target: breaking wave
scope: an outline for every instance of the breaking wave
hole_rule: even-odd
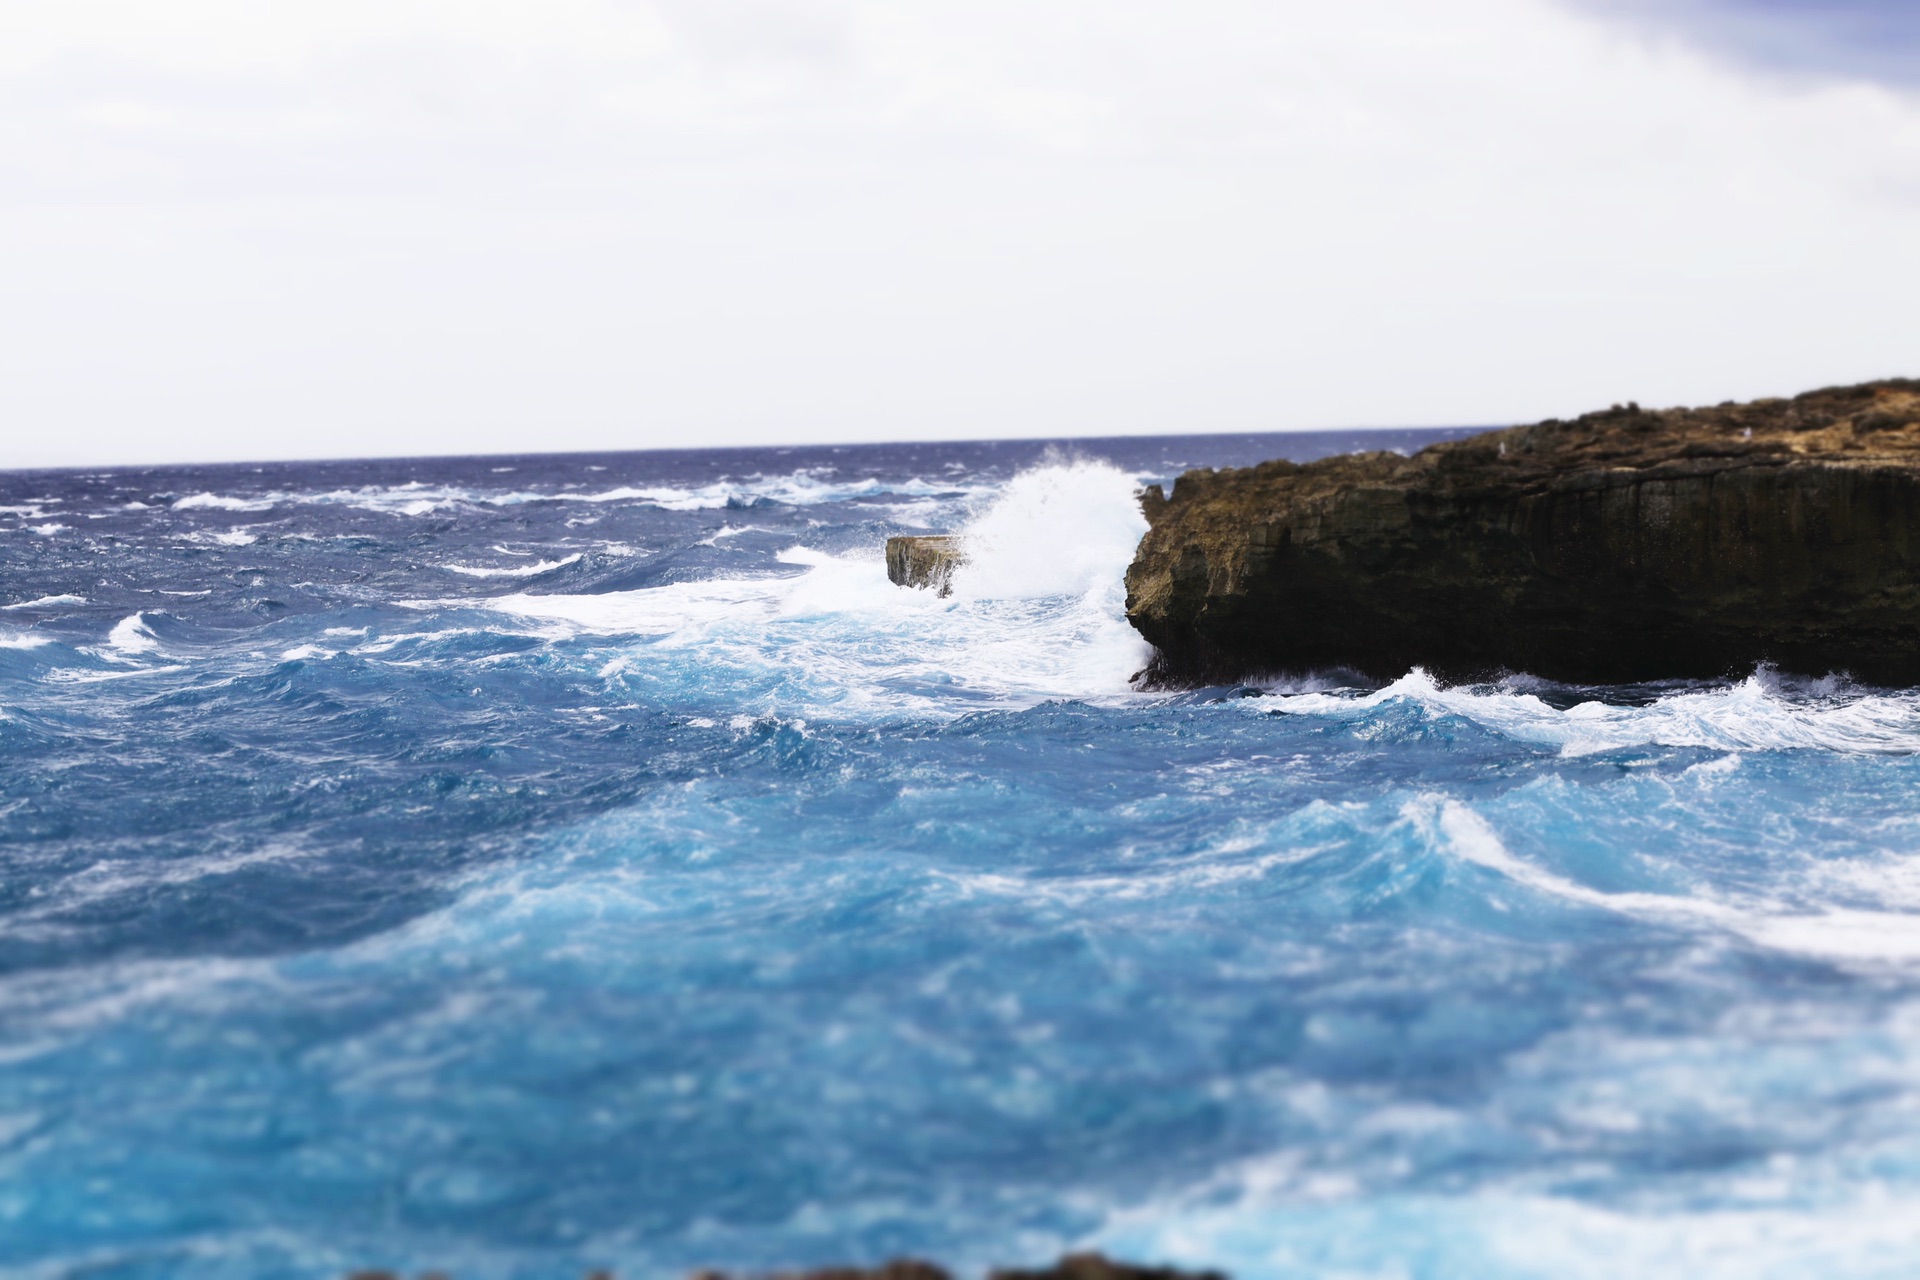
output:
[[[783,704],[798,712],[860,704],[879,714],[911,708],[931,714],[961,714],[979,703],[951,699],[958,688],[1004,705],[1023,705],[1040,698],[1122,696],[1147,653],[1124,617],[1124,570],[1146,527],[1136,500],[1137,480],[1108,464],[1084,462],[1039,467],[1016,477],[957,529],[969,558],[947,599],[890,583],[879,547],[869,544],[837,555],[791,546],[776,558],[799,573],[695,580],[630,591],[593,594],[513,594],[486,601],[492,610],[558,625],[555,635],[631,636],[680,650],[699,645],[710,649],[707,679],[730,667],[748,681],[777,682]],[[644,653],[630,650],[609,657],[609,673],[632,672]]]
[[[1803,749],[1905,754],[1920,751],[1920,693],[1849,689],[1830,681],[1789,684],[1770,672],[1758,672],[1737,684],[1694,688],[1663,693],[1642,704],[1615,704],[1590,696],[1562,708],[1523,688],[1442,687],[1418,669],[1379,690],[1359,697],[1326,691],[1272,694],[1258,702],[1280,712],[1353,720],[1396,704],[1415,706],[1434,714],[1462,716],[1514,740],[1551,746],[1572,757],[1647,745],[1705,748],[1733,752]]]

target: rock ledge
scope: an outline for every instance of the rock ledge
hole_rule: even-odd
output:
[[[1127,575],[1129,620],[1156,649],[1145,683],[1170,688],[1336,668],[1390,680],[1417,665],[1450,680],[1520,672],[1581,684],[1742,675],[1763,662],[1814,675],[1841,670],[1869,683],[1920,684],[1920,381],[1896,380],[1710,409],[1650,411],[1631,406],[1434,445],[1412,456],[1361,452],[1302,465],[1276,461],[1245,469],[1187,472],[1167,499],[1155,485],[1142,496],[1150,528]]]

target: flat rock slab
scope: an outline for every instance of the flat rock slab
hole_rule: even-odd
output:
[[[1150,528],[1127,575],[1129,619],[1156,650],[1145,679],[1160,687],[1218,684],[1285,673],[1341,668],[1388,680],[1420,665],[1441,678],[1471,679],[1518,671],[1580,684],[1741,675],[1766,662],[1811,675],[1841,671],[1875,684],[1920,685],[1920,381],[1896,380],[1712,409],[1649,411],[1630,406],[1437,444],[1410,456],[1363,452],[1301,465],[1278,461],[1244,469],[1187,472],[1167,499],[1155,485],[1142,498]]]

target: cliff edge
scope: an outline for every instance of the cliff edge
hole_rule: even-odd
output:
[[[1417,666],[1454,680],[1518,671],[1580,684],[1741,675],[1762,662],[1816,675],[1838,670],[1875,684],[1920,685],[1920,381],[1893,380],[1707,409],[1649,411],[1630,406],[1437,444],[1409,457],[1383,452],[1181,475],[1169,499],[1154,485],[1142,497],[1150,527],[1127,574],[1127,616],[1156,650],[1144,680],[1164,688],[1342,667],[1386,680]]]

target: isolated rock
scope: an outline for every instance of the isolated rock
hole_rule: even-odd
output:
[[[1837,670],[1879,684],[1920,684],[1920,381],[1897,380],[1710,409],[1647,411],[1632,406],[1434,445],[1408,458],[1383,452],[1182,475],[1169,501],[1154,485],[1142,498],[1150,528],[1127,575],[1129,619],[1157,651],[1144,679],[1158,687],[1215,683],[1281,673],[1344,668],[1387,680],[1417,666],[1456,680],[1518,671],[1580,684],[1739,675],[1764,662],[1815,675]]]
[[[889,579],[897,585],[911,587],[933,587],[942,598],[951,593],[951,581],[954,570],[967,560],[958,538],[944,535],[892,536],[886,543],[886,557]]]

